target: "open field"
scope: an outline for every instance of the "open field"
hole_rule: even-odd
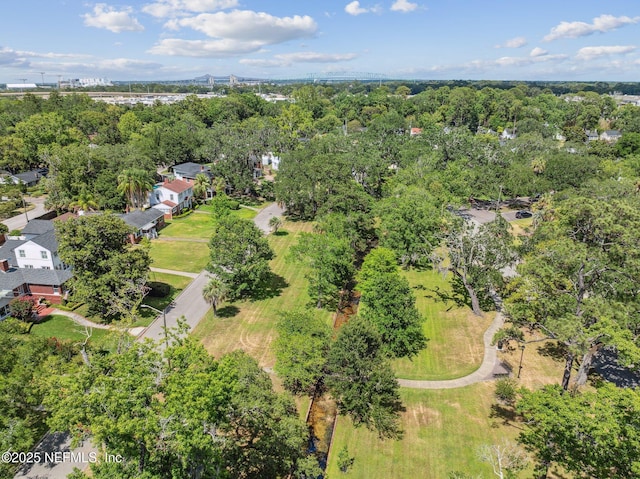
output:
[[[425,319],[423,329],[428,341],[427,348],[411,359],[402,359],[392,362],[398,378],[411,379],[442,380],[457,378],[470,374],[480,366],[484,352],[482,341],[483,334],[493,319],[495,313],[488,313],[483,317],[476,317],[468,307],[457,303],[460,298],[455,298],[448,278],[433,270],[411,270],[402,272],[410,283],[416,297],[416,305]]]
[[[270,263],[274,275],[269,288],[277,292],[263,299],[242,301],[231,304],[223,303],[219,311],[220,318],[214,318],[211,310],[194,331],[195,337],[201,340],[208,351],[216,357],[237,349],[242,349],[258,360],[262,367],[273,367],[275,359],[271,342],[277,337],[275,326],[280,312],[306,307],[309,302],[307,291],[307,281],[304,277],[307,268],[302,263],[285,261],[286,253],[292,245],[296,244],[302,231],[310,232],[312,227],[310,223],[296,222],[286,222],[279,233],[268,237],[276,256]],[[333,313],[322,310],[316,312],[330,322]]]
[[[159,231],[159,237],[175,237],[197,239],[210,239],[213,222],[211,215],[207,214],[199,214],[194,212],[184,218],[180,218],[167,221],[167,225]]]
[[[198,273],[204,269],[209,259],[209,249],[207,243],[198,243],[192,242],[152,240],[150,254],[152,261],[151,267],[189,272]]]
[[[356,457],[353,467],[346,476],[351,479],[362,478],[415,478],[444,479],[451,471],[462,471],[474,477],[480,473],[485,477],[494,477],[490,467],[477,459],[476,449],[481,445],[497,443],[504,438],[515,438],[519,430],[512,426],[502,426],[500,420],[490,417],[493,398],[493,383],[479,383],[465,388],[434,391],[401,389],[401,394],[406,410],[403,414],[404,437],[400,440],[380,440],[376,434],[363,428],[355,429],[350,420],[344,417],[339,418],[333,441],[327,472],[329,477],[337,477],[341,475],[337,466],[337,454],[346,444],[351,457]]]

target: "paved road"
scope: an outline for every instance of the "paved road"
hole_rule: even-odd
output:
[[[502,313],[498,312],[492,323],[485,332],[483,337],[484,349],[484,355],[482,363],[479,369],[468,375],[457,379],[437,381],[398,379],[399,386],[417,389],[449,389],[463,387],[492,378],[492,371],[496,365],[497,357],[496,346],[492,346],[491,343],[496,332],[504,323],[504,318]]]
[[[35,205],[35,208],[25,213],[3,220],[2,223],[6,225],[9,229],[9,231],[16,229],[22,229],[27,223],[27,219],[30,220],[42,215],[47,212],[44,206],[45,197],[34,198],[30,197],[25,197],[25,202]]]
[[[265,234],[269,234],[271,230],[269,226],[269,221],[273,216],[281,217],[285,210],[276,203],[272,203],[272,204],[262,209],[254,218],[254,222]]]
[[[165,309],[166,317],[166,327],[170,329],[177,325],[177,320],[184,315],[189,326],[189,331],[193,330],[210,309],[210,305],[203,299],[202,293],[203,289],[210,277],[208,272],[202,271],[180,294],[175,300],[173,306],[170,306]],[[138,340],[141,341],[148,338],[158,342],[160,347],[164,350],[164,320],[163,315],[159,315],[153,323],[148,327],[138,336]]]

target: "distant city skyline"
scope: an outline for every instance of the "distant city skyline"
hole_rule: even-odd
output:
[[[636,0],[597,1],[593,0],[554,2],[546,0],[524,4],[511,1],[433,0],[367,0],[311,2],[236,0],[161,0],[110,2],[89,2],[77,0],[21,0],[4,7],[0,22],[0,83],[55,83],[61,78],[106,78],[110,80],[182,80],[209,74],[217,77],[231,75],[269,79],[302,78],[313,72],[372,72],[394,78],[437,80],[447,79],[494,80],[640,81],[640,3]]]

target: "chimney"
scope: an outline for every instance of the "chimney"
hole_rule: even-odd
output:
[[[3,259],[1,260],[0,261],[0,271],[5,272],[9,271],[10,267],[9,268],[9,263],[7,259]]]

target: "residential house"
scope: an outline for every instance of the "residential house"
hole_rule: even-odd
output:
[[[19,184],[23,184],[28,187],[35,186],[41,179],[47,175],[48,171],[47,169],[43,168],[29,171],[16,174],[7,174],[0,178],[0,183],[6,184],[8,183]]]
[[[587,130],[585,131],[587,138],[587,142],[595,141],[599,140],[599,136],[597,131],[595,130]]]
[[[515,129],[505,128],[501,134],[500,137],[501,140],[511,140],[517,138],[517,133]]]
[[[60,303],[65,293],[64,285],[72,276],[70,268],[59,259],[58,252],[58,245],[55,235],[53,222],[46,220],[32,220],[25,227],[20,237],[6,241],[0,248],[0,318],[6,317],[9,313],[8,306],[11,300],[18,296],[27,295],[45,299],[53,303]]]
[[[613,143],[617,141],[622,137],[622,133],[620,131],[616,130],[606,130],[600,134],[600,140],[605,141],[611,143]]]
[[[262,155],[262,164],[265,165],[270,166],[273,170],[277,171],[279,168],[280,161],[280,157],[276,156],[272,152],[268,152],[268,153]]]
[[[176,165],[170,168],[175,178],[184,181],[194,185],[196,176],[203,173],[209,180],[209,186],[207,189],[207,199],[214,197],[214,190],[211,184],[211,182],[214,176],[209,166],[192,162],[189,162],[178,165]]]
[[[177,179],[167,179],[162,183],[156,184],[149,195],[149,202],[152,207],[163,212],[165,218],[170,219],[175,215],[179,214],[184,210],[192,207],[193,199],[193,185],[183,180]]]
[[[158,237],[158,230],[165,226],[164,212],[156,208],[150,208],[146,210],[137,210],[124,214],[119,215],[127,224],[135,228],[135,232],[129,235],[129,241],[133,244],[138,243],[143,237],[151,239]]]

